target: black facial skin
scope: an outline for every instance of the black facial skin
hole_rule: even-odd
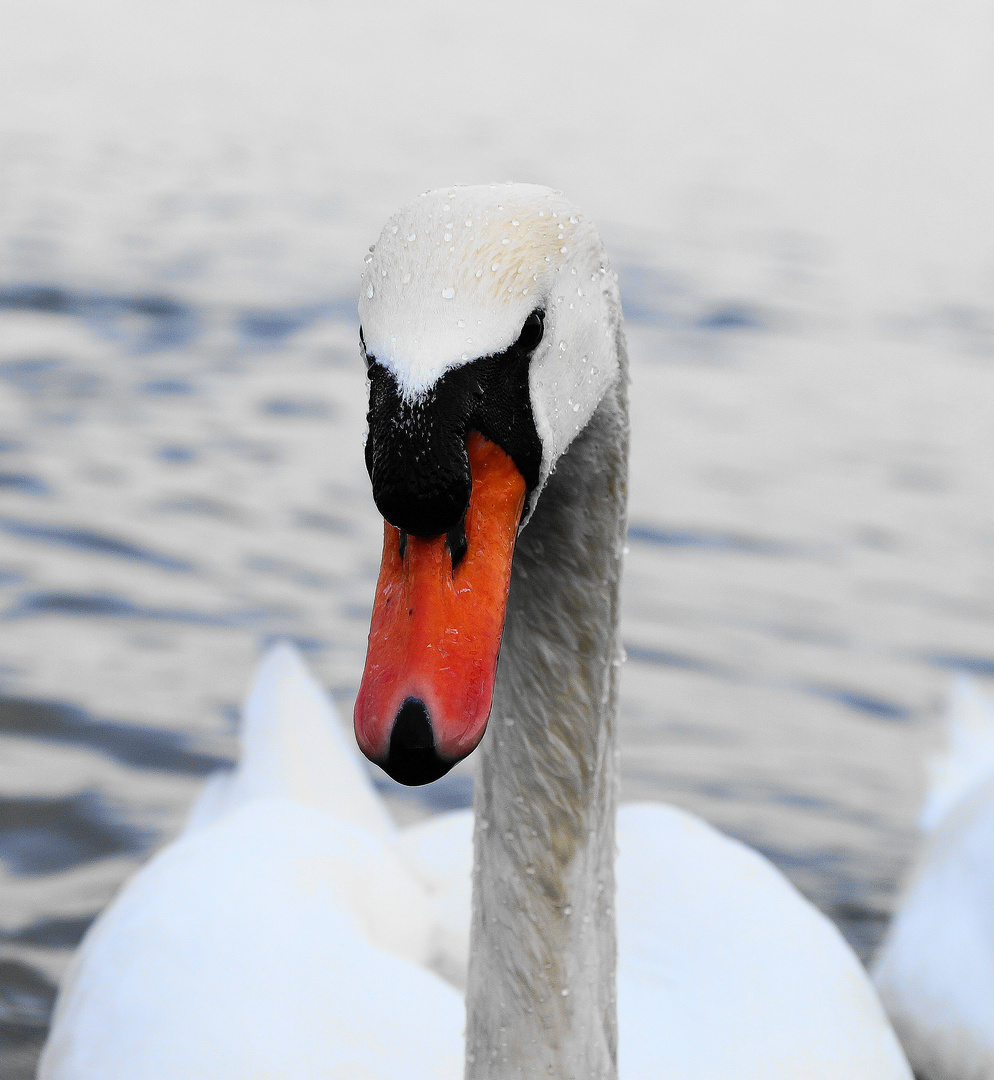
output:
[[[529,362],[544,333],[544,310],[538,309],[529,315],[516,342],[501,353],[471,361],[446,372],[421,399],[411,404],[402,400],[394,376],[373,356],[366,352],[370,389],[366,459],[376,505],[383,517],[402,532],[425,538],[449,533],[454,561],[472,488],[466,445],[467,434],[476,430],[502,448],[511,457],[531,492],[538,482],[542,451],[531,408],[528,383]]]

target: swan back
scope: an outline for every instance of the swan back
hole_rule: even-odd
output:
[[[618,814],[619,1074],[623,1080],[696,1080],[731,1077],[742,1080],[796,1077],[814,1080],[911,1080],[907,1064],[860,964],[835,927],[796,891],[766,859],[686,812],[656,803],[622,805]]]
[[[618,863],[617,867],[619,1075],[622,1080],[764,1080],[786,1077],[812,1080],[911,1080],[907,1064],[863,969],[834,926],[796,891],[766,859],[690,814],[668,805],[643,803],[620,806],[617,823]],[[452,942],[464,938],[470,917],[471,812],[466,811],[437,818],[401,833],[405,849],[437,887],[436,914]]]
[[[355,737],[340,724],[331,701],[309,672],[297,649],[288,640],[272,645],[263,656],[242,710],[239,763],[231,773],[220,773],[211,778],[190,813],[187,829],[196,829],[218,820],[245,803],[259,798],[286,798],[302,806],[324,811],[340,821],[350,822],[385,839],[393,839],[397,833],[370,781],[353,741]]]
[[[965,674],[958,674],[951,683],[943,716],[944,747],[929,760],[927,793],[920,816],[921,829],[931,832],[957,803],[987,778],[994,775],[994,704],[982,695],[974,679]]]
[[[242,764],[208,789],[184,834],[160,852],[131,880],[90,929],[64,982],[40,1069],[39,1080],[338,1080],[456,1080],[462,1074],[464,1008],[458,993],[424,967],[438,948],[428,893],[395,850],[393,827],[335,719],[333,709],[291,646],[282,643],[266,653],[246,703]]]
[[[930,764],[931,785],[922,815],[922,825],[928,832],[874,966],[874,981],[916,1071],[928,1080],[956,1080],[994,1076],[994,720],[994,708],[969,678],[961,675],[953,685],[944,722],[946,747]]]
[[[426,950],[430,919],[420,888],[378,840],[363,830],[287,800],[262,798],[243,803],[213,825],[187,835],[158,855],[127,887],[87,935],[75,968],[62,991],[39,1080],[239,1080],[257,1076],[272,1080],[457,1080],[462,1068],[462,1004],[456,992],[430,973],[372,943]],[[420,924],[420,943],[410,939]]]

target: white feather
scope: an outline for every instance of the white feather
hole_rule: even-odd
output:
[[[946,747],[930,764],[931,785],[922,815],[925,840],[874,966],[874,980],[917,1074],[928,1080],[992,1080],[994,1076],[994,787],[994,706],[980,694],[973,680],[961,675],[952,686],[944,719]]]
[[[994,774],[994,704],[982,695],[974,679],[964,674],[959,674],[951,681],[943,718],[944,747],[929,760],[927,793],[920,817],[921,828],[927,832],[932,831],[952,808],[981,782]]]

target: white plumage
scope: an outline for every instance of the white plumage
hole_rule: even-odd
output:
[[[463,1008],[459,994],[425,966],[431,952],[433,922],[427,891],[395,849],[392,826],[337,724],[331,706],[289,645],[279,645],[264,658],[245,709],[244,756],[234,775],[211,781],[184,834],[160,853],[129,883],[88,933],[63,987],[39,1075],[44,1080],[439,1080],[461,1076]]]
[[[994,794],[994,704],[982,697],[973,681],[961,675],[952,686],[944,718],[945,749],[930,762],[930,787],[921,815],[925,841],[910,875],[909,882],[874,966],[874,979],[917,1074],[928,1080],[989,1080],[994,1077]]]
[[[463,1000],[429,966],[463,979],[469,925],[472,813],[442,815],[408,830],[395,830],[325,698],[292,648],[283,643],[265,656],[246,706],[242,763],[230,777],[209,782],[184,834],[139,873],[91,929],[62,991],[39,1080],[458,1080],[462,1075]],[[907,1080],[909,1073],[867,978],[836,930],[761,857],[680,809],[639,803],[619,812],[620,1075],[625,1080]]]

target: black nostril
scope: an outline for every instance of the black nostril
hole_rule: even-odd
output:
[[[401,707],[394,722],[387,759],[381,766],[393,779],[402,784],[412,786],[427,784],[439,778],[449,771],[456,762],[443,759],[436,751],[433,732],[428,711],[424,703],[416,698],[408,698]]]
[[[456,527],[447,533],[446,542],[450,552],[453,574],[465,556],[468,548],[468,544],[465,529],[465,517]]]

